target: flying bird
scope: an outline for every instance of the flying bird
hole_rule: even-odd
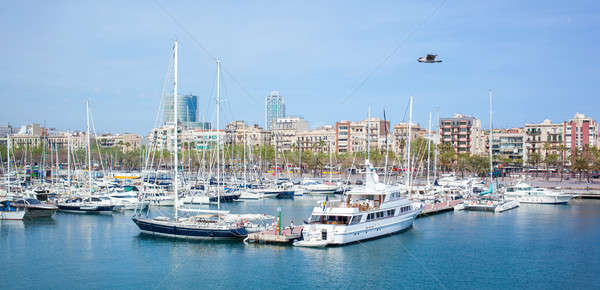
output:
[[[427,54],[427,56],[426,57],[422,57],[418,58],[418,62],[425,63],[439,63],[443,61],[441,60],[436,60],[436,56],[438,55]]]

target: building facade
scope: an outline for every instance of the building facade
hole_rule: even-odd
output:
[[[377,150],[381,151],[385,150],[386,144],[386,134],[390,134],[390,125],[389,121],[384,121],[378,118],[372,118],[355,122],[343,120],[343,121],[336,122],[336,132],[335,136],[336,152],[339,153],[350,153],[367,152],[367,146],[369,146],[371,150]],[[391,144],[391,140],[387,138],[387,141]]]
[[[271,143],[271,132],[264,129],[256,124],[252,125],[248,125],[245,121],[234,121],[226,125],[225,129],[226,135],[226,144],[230,144],[239,145],[245,144],[256,147],[263,146]]]
[[[265,126],[266,130],[273,130],[273,122],[278,119],[286,117],[284,97],[280,95],[278,91],[272,91],[265,99]]]
[[[272,140],[272,144],[280,151],[288,151],[293,149],[294,146],[296,148],[297,136],[300,132],[309,131],[309,123],[301,117],[285,117],[283,118],[279,118],[273,121]]]
[[[394,126],[392,136],[392,144],[391,148],[395,154],[403,154],[407,144],[407,140],[408,122],[403,122],[405,123],[400,123]],[[412,123],[410,130],[411,134],[410,135],[411,140],[414,140],[420,137],[427,137],[427,130],[423,129],[417,124]]]
[[[312,130],[297,132],[297,139],[296,143],[299,150],[304,151],[322,152],[326,153],[331,152],[335,152],[336,148],[336,130],[333,126],[329,125],[325,125],[325,126]]]
[[[187,94],[189,95],[178,95],[177,111],[178,117],[178,122],[188,127],[202,127],[202,129],[206,129],[207,123],[198,121],[198,107],[197,96]],[[172,123],[174,119],[173,101],[173,97],[174,96],[170,95],[165,98],[163,105],[163,124]]]
[[[523,128],[514,128],[512,129],[494,129],[492,136],[492,153],[494,166],[502,168],[508,172],[520,171],[523,166],[523,162],[525,154],[525,134]],[[489,150],[490,142],[489,130],[485,131],[486,150]]]
[[[451,145],[457,153],[480,154],[484,154],[485,152],[484,134],[481,128],[481,120],[475,117],[460,114],[456,114],[451,118],[440,118],[439,126],[440,134],[440,143]]]
[[[118,147],[121,151],[125,152],[129,152],[140,148],[141,145],[142,137],[136,134],[130,133],[124,133],[122,134],[104,134],[95,138],[98,143],[100,147],[105,148]]]
[[[560,154],[560,146],[564,144],[564,124],[560,123],[553,123],[547,119],[538,124],[532,123],[526,123],[524,127],[524,156],[523,158],[526,165],[533,154],[538,154],[543,161],[549,154]]]
[[[598,126],[597,122],[590,118],[585,116],[584,114],[576,113],[572,119],[563,123],[564,138],[564,144],[567,150],[567,158],[577,150],[583,150],[586,146],[593,147],[598,147]]]

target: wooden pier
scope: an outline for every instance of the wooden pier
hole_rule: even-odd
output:
[[[423,210],[417,217],[422,217],[436,214],[448,211],[453,211],[455,206],[461,203],[463,201],[461,200],[452,200],[443,202],[439,203],[431,204],[426,204],[424,209]]]
[[[273,230],[265,231],[254,233],[250,233],[244,241],[248,243],[260,243],[283,244],[292,244],[295,240],[300,238],[303,226],[298,226],[294,228],[292,233],[289,228],[283,229],[281,235],[277,232]]]

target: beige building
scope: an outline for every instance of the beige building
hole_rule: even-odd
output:
[[[526,123],[524,129],[524,162],[527,163],[530,155],[535,153],[540,155],[542,160],[546,158],[547,155],[552,154],[560,154],[559,151],[560,146],[564,144],[564,127],[562,123],[553,123],[547,119],[538,124],[530,123]],[[547,142],[550,146],[550,151],[546,150],[545,145]]]
[[[395,154],[403,154],[407,138],[408,124],[409,123],[405,122],[404,123],[400,123],[394,126],[392,135],[391,140],[391,148]],[[417,124],[412,123],[410,129],[411,133],[410,135],[412,141],[420,137],[427,137],[427,130],[422,128]]]
[[[336,146],[335,141],[336,131],[334,127],[330,125],[326,125],[324,126],[313,130],[298,132],[297,137],[296,143],[299,150],[305,151],[309,150],[315,152],[326,152],[335,151]]]
[[[96,137],[96,140],[102,148],[116,147],[120,147],[123,152],[129,152],[135,150],[139,148],[141,144],[142,137],[136,134],[130,133],[125,133],[123,134],[105,134]]]
[[[336,122],[336,151],[339,153],[347,153],[367,152],[367,144],[373,150],[385,150],[386,131],[389,134],[391,130],[389,121],[384,121],[378,118],[372,118],[356,122],[346,121],[347,120]]]
[[[251,126],[245,123],[245,121],[234,121],[226,125],[225,129],[226,135],[226,144],[247,144],[250,146],[263,146],[266,144],[271,144],[271,132],[264,129],[256,124]]]
[[[309,123],[300,117],[286,117],[277,119],[273,122],[272,139],[272,144],[277,147],[277,150],[282,151],[288,151],[293,149],[296,145],[297,137],[300,132],[304,132],[309,130]]]

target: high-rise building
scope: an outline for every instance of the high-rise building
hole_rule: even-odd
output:
[[[280,118],[284,118],[286,116],[285,111],[285,105],[283,96],[279,95],[279,91],[273,91],[265,98],[265,128],[268,130],[272,130],[274,121]]]
[[[179,95],[177,107],[178,121],[184,124],[192,124],[197,122],[197,96],[191,95]],[[168,123],[172,123],[174,118],[173,101],[173,97],[174,96],[170,95],[165,98],[163,105],[163,118],[164,124]]]

